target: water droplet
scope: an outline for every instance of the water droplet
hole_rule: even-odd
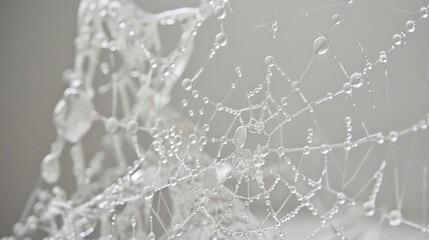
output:
[[[270,55],[266,57],[265,60],[266,65],[269,65],[267,66],[272,67],[274,65],[275,61],[274,57]]]
[[[138,131],[138,123],[134,120],[130,120],[127,124],[127,131],[131,134],[136,134]]]
[[[400,210],[392,210],[389,214],[388,218],[389,220],[389,224],[392,226],[397,226],[401,224],[402,222],[402,214]]]
[[[143,190],[142,194],[145,199],[148,200],[152,199],[153,195],[154,195],[154,191],[152,187],[148,186],[147,186],[143,188]]]
[[[401,45],[402,41],[402,36],[400,34],[397,34],[393,35],[393,41],[395,45]]]
[[[175,236],[181,236],[183,233],[183,227],[179,224],[178,224],[173,227],[173,231]]]
[[[278,28],[278,24],[276,20],[272,25],[271,28],[272,26],[272,31],[275,32],[277,32]]]
[[[351,94],[352,92],[352,87],[350,82],[346,82],[343,86],[343,91],[347,94]]]
[[[374,215],[375,211],[375,203],[372,201],[368,201],[363,204],[363,209],[365,213],[365,215],[369,217]]]
[[[392,142],[396,142],[398,138],[398,132],[394,131],[391,131],[389,134],[389,138]]]
[[[307,134],[310,136],[312,136],[314,132],[312,128],[310,128],[307,130]]]
[[[91,126],[92,122],[91,115],[94,111],[94,107],[90,99],[82,92],[78,90],[74,89],[67,89],[65,92],[65,97],[59,101],[54,110],[53,118],[55,123],[57,134],[68,141],[73,142],[73,143],[77,142],[87,133]]]
[[[294,81],[293,83],[292,81],[292,89],[296,90],[297,92],[300,88],[300,83],[298,81]]]
[[[421,7],[420,10],[420,14],[422,18],[428,18],[429,14],[429,11],[427,7]]]
[[[182,88],[187,91],[190,91],[188,90],[192,89],[193,83],[191,79],[187,78],[185,78],[184,80],[183,78],[182,84]]]
[[[329,49],[329,43],[328,39],[322,36],[315,39],[315,40],[313,44],[313,49],[315,53],[321,55],[326,53]]]
[[[341,15],[340,14],[336,14],[332,16],[332,20],[335,25],[339,25],[341,23],[342,19]]]
[[[242,76],[242,72],[240,67],[236,67],[235,69],[237,76],[241,78]]]
[[[107,119],[105,123],[105,128],[108,133],[114,133],[118,130],[119,124],[118,120],[114,117],[111,117]]]
[[[350,82],[351,84],[354,88],[358,88],[362,86],[363,80],[362,74],[358,72],[354,73],[353,73],[350,78]]]
[[[227,37],[225,33],[221,32],[217,34],[215,38],[215,43],[222,47],[226,45],[227,43]]]
[[[226,16],[226,12],[224,7],[220,5],[216,6],[214,10],[214,15],[218,18],[216,19],[221,20],[225,18]]]
[[[322,144],[324,145],[321,145],[320,150],[322,154],[327,154],[329,152],[329,148],[326,144]]]
[[[155,240],[155,236],[156,237],[154,233],[152,232],[151,231],[148,235],[148,239],[151,240]]]
[[[282,97],[281,100],[280,99],[282,105],[284,106],[288,104],[288,98],[286,97]]]
[[[387,63],[387,55],[386,51],[381,51],[379,55],[379,62],[383,63]]]
[[[235,143],[238,148],[242,148],[244,145],[246,141],[247,137],[247,128],[245,126],[241,126],[239,127],[238,127],[235,133]]]
[[[341,192],[337,194],[337,198],[338,204],[343,205],[345,203],[346,199],[346,195],[343,193]]]
[[[56,154],[50,153],[43,159],[41,167],[41,175],[44,180],[48,183],[56,183],[60,176],[60,165],[58,156]]]
[[[406,22],[406,30],[409,32],[414,32],[415,30],[415,22],[411,20],[410,20]]]

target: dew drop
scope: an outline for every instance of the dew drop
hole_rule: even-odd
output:
[[[422,18],[428,18],[429,14],[429,11],[427,7],[421,7],[420,10],[420,14]]]
[[[244,145],[246,141],[247,137],[247,128],[245,126],[241,126],[239,127],[238,127],[235,133],[235,143],[238,148],[242,148]]]
[[[269,65],[267,66],[272,67],[274,65],[275,61],[274,57],[270,55],[266,57],[265,60],[266,65]]]
[[[193,83],[191,79],[187,78],[185,78],[182,82],[182,88],[187,91],[190,91],[188,90],[192,89],[192,87]]]
[[[387,63],[387,55],[386,51],[381,51],[379,55],[379,62],[383,63]]]
[[[394,131],[392,131],[389,133],[389,137],[390,141],[395,142],[397,141],[398,137],[398,132]]]
[[[105,128],[108,133],[114,133],[118,130],[119,124],[118,120],[116,118],[112,117],[111,117],[107,119],[105,123]]]
[[[400,34],[397,34],[393,35],[393,41],[395,45],[401,45],[402,41],[402,36]]]
[[[227,42],[227,37],[225,33],[221,32],[217,34],[215,38],[215,43],[222,47],[225,46],[226,46]]]
[[[57,134],[66,140],[74,143],[77,142],[87,133],[91,126],[92,122],[91,115],[94,111],[94,107],[90,99],[82,92],[76,89],[70,88],[65,91],[63,99],[59,101],[54,110],[53,118],[55,123]]]
[[[389,214],[388,218],[389,220],[389,224],[392,226],[397,226],[401,224],[402,222],[402,214],[400,210],[392,210]]]
[[[220,5],[218,6],[216,6],[214,10],[214,15],[218,18],[216,19],[221,20],[225,18],[226,16],[226,12],[224,7]]]
[[[375,211],[375,203],[372,201],[368,201],[363,204],[363,208],[365,215],[369,217],[374,215]]]
[[[46,182],[51,184],[57,182],[60,176],[60,165],[58,156],[55,155],[57,154],[50,153],[43,159],[41,167],[41,175],[42,177]]]
[[[358,72],[354,73],[353,73],[350,78],[350,82],[351,84],[354,88],[358,88],[362,86],[363,80],[362,74]]]
[[[322,36],[315,39],[315,40],[313,44],[313,49],[316,54],[321,55],[326,53],[329,49],[329,43],[328,39]]]
[[[178,224],[174,226],[173,229],[174,235],[177,236],[177,237],[182,235],[183,233],[183,227],[179,224]]]
[[[406,22],[406,30],[409,32],[414,32],[415,30],[415,22],[411,20],[410,20]]]
[[[351,94],[352,92],[352,87],[350,82],[345,82],[347,83],[344,83],[343,87],[343,91],[348,94]]]
[[[287,105],[288,103],[288,98],[286,97],[282,97],[280,101],[283,106]]]
[[[341,15],[340,14],[336,14],[332,16],[332,20],[335,25],[339,25],[341,23],[342,19]]]
[[[152,199],[153,195],[154,195],[154,191],[152,187],[148,186],[147,186],[143,188],[143,190],[142,194],[145,199],[148,200]]]

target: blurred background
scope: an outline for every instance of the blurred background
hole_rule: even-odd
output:
[[[40,163],[57,135],[51,119],[54,107],[62,95],[65,86],[60,77],[64,70],[73,66],[76,13],[79,1],[29,0],[0,1],[0,236],[11,235],[13,224],[17,222],[40,174]],[[326,0],[322,1],[302,0],[299,7],[291,1],[278,7],[280,14],[275,18],[270,8],[272,1],[267,1],[266,6],[255,1],[230,1],[236,11],[226,18],[226,32],[228,36],[228,50],[221,51],[206,69],[204,77],[197,87],[201,94],[206,95],[215,101],[220,101],[226,94],[235,75],[235,66],[242,66],[246,83],[250,89],[263,81],[265,68],[263,60],[271,48],[271,23],[274,19],[278,20],[277,42],[273,47],[277,63],[295,80],[299,77],[313,53],[313,40],[319,36],[316,29],[328,30],[332,23],[331,16],[341,9],[343,1]],[[409,39],[409,48],[401,48],[393,54],[386,65],[389,70],[389,94],[385,90],[384,67],[378,69],[371,78],[374,82],[372,94],[364,90],[357,92],[352,101],[342,98],[314,109],[328,142],[341,142],[345,139],[344,117],[350,115],[355,121],[354,137],[364,136],[358,120],[362,118],[371,133],[382,132],[386,135],[392,129],[398,130],[411,126],[428,110],[428,96],[421,91],[426,91],[424,82],[428,80],[429,25],[426,19]],[[303,90],[311,100],[320,99],[328,92],[338,90],[346,80],[337,63],[332,57],[336,55],[350,73],[363,70],[366,56],[372,61],[378,59],[380,49],[386,50],[392,45],[392,35],[405,30],[404,21],[418,18],[419,7],[426,1],[380,0],[354,2],[338,31],[333,31],[330,40],[331,47],[328,53],[316,59],[302,86]],[[400,148],[393,155],[397,162],[394,169],[404,169],[409,165],[409,159],[415,159],[409,174],[402,171],[399,178],[408,197],[418,193],[418,200],[411,198],[405,200],[406,215],[421,223],[421,190],[423,183],[421,169],[427,162],[427,147],[428,137],[426,132],[415,137],[405,137]],[[197,40],[195,55],[184,75],[190,76],[200,67],[201,61],[205,59],[215,34],[219,31],[217,22],[209,21]],[[288,129],[286,140],[289,147],[305,145],[306,130],[311,124],[310,115],[304,115],[304,119],[294,122]],[[371,176],[385,154],[387,148],[379,147],[371,157],[375,162],[368,167],[368,172],[363,171],[362,184]],[[179,6],[179,1],[165,3],[141,0],[140,5],[155,12]],[[228,99],[227,105],[241,108],[245,91],[237,86],[236,93]],[[392,183],[389,188],[384,192],[384,201],[388,210],[395,206]],[[246,18],[252,19],[254,25],[264,25],[253,32],[247,45],[243,43],[251,28]],[[272,90],[278,102],[285,88],[291,88],[283,82]],[[355,151],[355,162],[351,163],[352,168],[358,165],[368,148]],[[173,108],[180,104],[183,93],[174,94]],[[389,168],[385,182],[393,183],[393,169]],[[219,132],[224,133],[229,124],[221,126],[222,119],[217,119]],[[310,24],[302,15],[304,8],[313,20]],[[359,113],[350,110],[352,102],[358,103]],[[362,53],[356,41],[356,35],[366,51]],[[163,39],[169,39],[170,30],[164,30]],[[333,153],[341,160],[343,153]],[[315,133],[315,144],[321,141]],[[314,165],[308,164],[309,173]],[[372,107],[373,102],[377,107],[375,111]],[[357,184],[355,191],[362,185]]]

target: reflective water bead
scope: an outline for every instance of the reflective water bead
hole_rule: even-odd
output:
[[[337,25],[341,23],[342,19],[341,15],[340,14],[336,14],[332,16],[332,20],[335,25]]]
[[[118,130],[119,124],[118,120],[114,117],[111,117],[107,119],[105,123],[105,128],[108,133],[114,133]]]
[[[270,67],[272,67],[274,65],[275,61],[274,57],[270,55],[268,55],[265,59],[265,64],[269,66]]]
[[[429,9],[426,7],[421,7],[420,10],[420,14],[422,18],[428,18],[429,14]]]
[[[310,128],[307,130],[307,134],[310,136],[312,136],[314,132],[312,128]]]
[[[70,88],[65,91],[63,99],[59,101],[54,110],[53,117],[57,133],[60,136],[66,140],[74,143],[80,140],[89,130],[91,126],[92,122],[91,114],[92,114],[94,110],[94,106],[90,98],[86,96],[84,92],[78,91],[80,90]]]
[[[220,46],[222,47],[226,45],[227,43],[227,37],[225,33],[221,32],[217,34],[215,38],[215,42]]]
[[[397,141],[398,137],[398,132],[394,131],[392,131],[389,133],[389,137],[390,141],[395,142]]]
[[[187,91],[191,90],[193,83],[191,79],[187,78],[185,78],[184,80],[183,78],[182,84],[182,88]]]
[[[375,211],[375,203],[372,201],[368,201],[363,204],[363,208],[365,215],[369,217],[374,215]]]
[[[400,34],[397,34],[393,35],[393,41],[395,45],[401,45],[402,41],[402,36]]]
[[[348,125],[350,125],[352,122],[352,118],[350,116],[346,116],[344,119],[344,122]]]
[[[153,195],[154,195],[154,191],[152,187],[148,186],[147,186],[143,188],[142,194],[145,199],[148,200],[152,199]]]
[[[185,99],[183,99],[182,102],[182,106],[185,107],[188,105],[188,101]]]
[[[151,240],[155,240],[155,236],[156,238],[155,233],[151,232],[150,232],[148,235],[148,239]]]
[[[214,15],[218,18],[216,19],[221,20],[225,18],[226,16],[226,12],[224,7],[220,5],[216,6],[214,10]]]
[[[43,159],[41,166],[41,175],[43,179],[46,182],[51,184],[57,182],[60,176],[60,165],[58,156],[56,154],[50,153]]]
[[[410,20],[406,22],[406,30],[409,32],[414,32],[415,30],[415,21],[411,20]]]
[[[294,81],[293,83],[292,81],[292,88],[297,91],[298,90],[300,89],[300,83],[298,81]]]
[[[245,126],[241,126],[239,127],[238,127],[235,133],[234,140],[235,138],[235,143],[238,148],[242,148],[244,145],[246,141],[247,137],[247,128]]]
[[[328,39],[322,36],[317,38],[316,38],[313,44],[313,49],[316,54],[321,55],[326,53],[329,49],[329,43]]]
[[[324,145],[321,145],[320,150],[322,154],[327,154],[329,152],[329,148],[326,144],[322,144]]]
[[[288,98],[286,97],[282,97],[280,101],[283,106],[287,105],[288,103]]]
[[[178,224],[173,227],[173,231],[175,236],[181,236],[183,233],[183,227],[179,224]]]
[[[345,203],[346,199],[346,195],[343,193],[341,192],[337,194],[337,198],[338,204],[343,205]]]
[[[354,88],[358,88],[362,86],[363,80],[362,74],[358,72],[354,73],[353,73],[350,78],[350,82],[351,84]]]
[[[351,94],[352,92],[352,87],[350,82],[345,82],[347,83],[344,83],[343,87],[343,91],[348,94]]]
[[[241,78],[242,76],[242,72],[240,67],[236,67],[235,69],[237,76]]]
[[[138,131],[138,123],[134,120],[130,120],[127,124],[127,131],[131,134],[136,134]]]
[[[381,51],[379,54],[379,62],[383,63],[387,63],[387,55],[386,51]]]
[[[208,132],[210,129],[210,128],[209,124],[204,124],[203,127],[204,131]]]
[[[278,29],[278,24],[276,20],[272,25],[271,27],[273,32],[276,32]]]
[[[390,226],[397,226],[401,224],[403,219],[402,220],[402,215],[401,211],[396,209],[391,211],[388,216]]]
[[[194,98],[198,98],[199,94],[200,93],[196,90],[194,90],[192,91],[192,95]]]

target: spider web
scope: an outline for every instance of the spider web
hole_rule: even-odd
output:
[[[20,221],[13,229],[18,240],[28,236],[51,239],[393,239],[428,239],[427,184],[428,98],[427,94],[428,44],[428,1],[327,1],[323,2],[283,0],[257,1],[212,1],[152,4],[129,1],[98,1],[82,0],[79,7],[75,67],[65,72],[63,78],[69,86],[54,111],[54,122],[59,136],[42,162],[41,178]],[[64,167],[65,162],[72,162],[72,170]]]

